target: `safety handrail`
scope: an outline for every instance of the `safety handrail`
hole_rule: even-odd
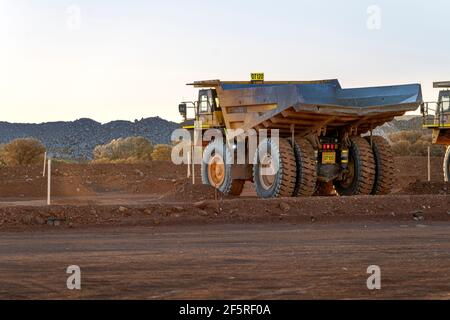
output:
[[[425,102],[421,105],[421,109],[423,117],[423,122],[424,126],[435,125],[441,126],[445,124],[446,120],[445,122],[444,106],[443,102]],[[430,105],[435,105],[435,108],[431,108]]]

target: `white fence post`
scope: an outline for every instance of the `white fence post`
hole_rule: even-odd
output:
[[[187,155],[187,178],[190,178],[191,176],[191,149],[190,149]]]
[[[48,161],[48,178],[47,195],[47,205],[51,205],[51,158],[49,158]]]
[[[191,158],[192,166],[192,182],[194,186],[195,184],[195,145],[193,145],[192,148],[192,154]]]
[[[431,148],[432,147],[428,146],[428,182],[431,182]]]

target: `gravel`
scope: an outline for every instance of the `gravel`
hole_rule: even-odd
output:
[[[90,119],[81,119],[71,122],[56,122],[36,124],[27,124],[0,122],[0,143],[7,143],[14,139],[19,138],[33,137],[42,141],[53,157],[65,159],[84,160],[88,160],[92,159],[92,151],[98,145],[108,143],[113,139],[124,138],[131,136],[143,136],[147,138],[154,144],[169,144],[172,131],[180,127],[177,123],[172,122],[156,117],[131,121],[115,121],[103,124]]]

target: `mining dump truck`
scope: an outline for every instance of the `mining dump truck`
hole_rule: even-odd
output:
[[[446,81],[444,82],[436,82],[433,84],[433,88],[444,89],[439,92],[438,102],[427,102],[422,105],[421,110],[423,115],[424,127],[433,130],[433,143],[447,146],[446,156],[445,154],[443,169],[446,182],[450,182],[450,81]]]
[[[255,160],[242,165],[232,164],[235,151],[234,136],[228,136],[220,147],[215,140],[205,146],[201,170],[202,182],[218,189],[225,194],[240,195],[247,180],[253,182],[258,196],[262,198],[293,197],[307,197],[315,195],[327,195],[332,192],[342,196],[367,195],[382,195],[390,193],[394,182],[394,162],[389,144],[383,137],[371,135],[374,129],[409,111],[417,110],[423,102],[420,84],[348,89],[343,89],[337,80],[305,81],[265,81],[257,78],[256,81],[197,81],[188,85],[199,88],[198,101],[179,104],[179,111],[185,117],[184,128],[194,129],[194,120],[201,121],[203,130],[212,129],[222,130],[225,135],[234,128],[242,131],[267,129],[270,135],[258,144],[255,154],[249,154],[247,158]],[[188,120],[187,110],[191,104],[196,116]],[[272,139],[270,131],[277,128],[279,138]],[[279,170],[268,171],[266,167],[275,167]]]

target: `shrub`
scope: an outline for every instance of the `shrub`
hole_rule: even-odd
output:
[[[0,146],[0,163],[7,166],[29,165],[38,164],[43,161],[44,154],[46,150],[43,144],[39,140],[32,138],[26,138],[22,139],[16,139],[7,144]]]
[[[445,146],[432,144],[432,136],[428,134],[426,135],[418,135],[414,132],[407,132],[403,134],[401,133],[394,134],[394,138],[392,139],[393,134],[390,136],[392,143],[391,143],[393,154],[396,156],[428,156],[428,147],[431,146],[431,156],[435,157],[439,157],[445,155]],[[396,140],[400,137],[409,140]]]
[[[392,143],[396,143],[402,141],[406,141],[412,144],[416,143],[417,141],[425,136],[428,136],[422,131],[417,130],[414,130],[410,131],[403,131],[395,133],[389,135],[389,139]]]
[[[158,144],[160,145],[156,145],[153,152],[151,156],[153,160],[158,161],[169,161],[171,160],[171,156],[172,148],[170,145]]]
[[[432,144],[432,135],[430,134],[426,134],[428,135],[424,135],[417,141],[423,141],[429,143],[427,144]]]
[[[411,143],[405,140],[401,140],[403,141],[399,141],[392,144],[392,151],[395,156],[408,156],[410,152],[410,149]]]
[[[5,145],[4,144],[0,144],[0,167],[5,166],[6,166],[6,164],[3,157],[4,147]]]
[[[431,144],[427,142],[422,140],[418,140],[416,143],[412,144],[409,148],[409,155],[414,156],[427,156],[428,154],[428,148],[430,145]]]
[[[138,136],[140,137],[135,137],[121,138],[113,140],[109,143],[104,145],[100,145],[95,148],[93,153],[95,162],[129,162],[150,161],[153,150],[153,145],[148,139]]]
[[[436,157],[443,157],[445,155],[446,151],[446,147],[443,145],[438,145],[434,144],[436,145],[431,145],[431,156]]]

